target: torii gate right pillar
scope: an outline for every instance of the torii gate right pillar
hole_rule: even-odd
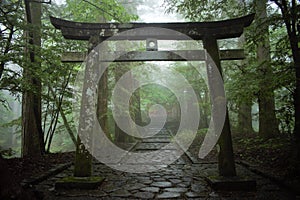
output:
[[[218,164],[219,176],[230,177],[236,176],[236,170],[235,166],[233,150],[232,145],[232,140],[230,126],[227,105],[226,107],[226,112],[224,124],[220,137],[218,141],[219,148],[218,159]],[[219,104],[220,98],[224,97],[224,90],[218,91],[217,88],[224,88],[223,83],[220,83],[212,77],[214,73],[209,70],[218,70],[222,77],[222,70],[221,66],[219,50],[216,38],[210,37],[205,37],[203,40],[203,45],[210,57],[207,62],[214,62],[212,65],[216,66],[216,68],[212,67],[213,68],[207,70],[208,76],[209,77],[208,82],[211,93],[211,97],[212,105],[216,105]],[[207,63],[207,67],[211,66],[210,63]],[[213,118],[217,118],[218,116],[212,116]],[[214,109],[218,109],[217,105]],[[213,84],[220,84],[217,86]],[[214,119],[214,123],[217,123]],[[220,112],[215,112],[216,114]],[[214,111],[213,114],[214,115]]]

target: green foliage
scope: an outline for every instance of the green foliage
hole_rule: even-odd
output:
[[[44,48],[46,49],[45,54],[45,58],[48,58],[45,65],[48,76],[45,81],[46,85],[44,92],[45,108],[44,116],[46,126],[45,127],[45,131],[47,130],[49,135],[48,142],[51,142],[51,137],[52,135],[54,144],[52,151],[70,150],[74,148],[74,146],[68,135],[65,133],[65,129],[62,120],[59,115],[59,110],[62,109],[68,120],[69,125],[75,134],[76,132],[76,127],[72,114],[72,86],[74,82],[80,66],[72,64],[60,63],[60,56],[63,52],[70,51],[78,51],[85,52],[87,49],[87,43],[78,41],[69,41],[62,38],[61,33],[52,27],[47,18],[44,23],[44,30],[43,34],[45,38]],[[125,22],[135,18],[136,17],[127,13],[122,6],[121,6],[114,1],[97,1],[93,0],[89,1],[68,0],[66,5],[58,6],[53,6],[45,8],[46,15],[59,15],[63,18],[75,21],[94,22],[101,21],[104,19],[110,21],[112,20]],[[53,121],[53,118],[57,118],[57,122]],[[50,91],[54,90],[55,95]]]
[[[66,116],[67,122],[75,133],[76,125],[72,116],[72,87],[81,65],[60,63],[62,53],[66,51],[87,51],[87,42],[70,41],[63,38],[60,31],[56,30],[50,23],[49,16],[55,16],[70,20],[88,22],[110,21],[121,22],[128,22],[137,19],[137,16],[127,13],[125,8],[116,1],[106,0],[67,0],[65,5],[43,5],[42,30],[42,37],[41,56],[39,60],[42,66],[29,72],[42,81],[43,129],[47,143],[52,151],[69,150],[73,148],[71,139],[66,132],[65,125],[60,115],[60,109]],[[5,90],[19,98],[21,93],[25,90],[36,92],[36,88],[23,80],[22,75],[22,69],[34,69],[24,55],[24,49],[38,48],[26,43],[25,31],[36,28],[25,24],[24,19],[24,12],[23,1],[18,0],[0,1],[0,90]],[[267,22],[270,26],[270,37],[272,61],[272,78],[270,82],[275,91],[276,105],[276,111],[280,124],[281,131],[285,133],[291,133],[294,125],[293,120],[294,109],[292,102],[292,92],[294,88],[293,63],[287,35],[283,22],[277,10],[269,6],[269,16]],[[240,46],[246,48],[247,58],[244,62],[224,62],[224,75],[228,100],[230,104],[231,112],[237,113],[237,104],[246,101],[256,102],[259,89],[259,80],[264,78],[257,71],[260,66],[257,66],[255,49],[259,34],[253,25],[245,31],[245,44]],[[208,0],[165,0],[169,12],[177,12],[183,15],[190,21],[217,20],[235,17],[253,12],[254,7],[252,1],[220,0],[216,1]],[[201,115],[208,119],[210,114],[210,106],[208,89],[203,78],[199,76],[199,72],[188,65],[175,63],[173,66],[177,72],[183,74],[190,83],[198,96],[200,108]],[[169,110],[173,105],[178,104],[176,97],[167,89],[156,85],[149,85],[139,89],[141,100],[141,109],[148,112],[149,105],[158,104],[165,105]],[[16,134],[20,144],[20,117],[15,118],[6,101],[10,101],[7,96],[0,95],[1,109],[2,114],[0,120],[1,127],[0,134],[3,138]],[[139,72],[139,76],[151,76],[151,70],[161,70],[148,65]],[[113,70],[109,70],[109,89],[113,88],[115,80]],[[114,128],[111,118],[111,110],[108,111],[110,132],[112,133]],[[223,48],[232,48],[232,42],[219,43]],[[132,103],[133,111],[138,108],[137,104]],[[172,82],[180,87],[180,84],[170,78]],[[52,149],[50,137],[53,137],[53,147]],[[132,64],[129,68],[135,67],[140,64]],[[1,137],[1,144],[6,142]],[[14,131],[10,130],[14,126]],[[8,109],[4,108],[5,104]]]
[[[76,125],[73,118],[72,113],[73,88],[72,88],[80,66],[75,64],[60,63],[60,56],[63,52],[70,51],[78,51],[83,52],[87,51],[87,43],[78,41],[69,41],[62,38],[60,31],[57,31],[49,22],[48,18],[42,23],[44,24],[43,35],[45,39],[43,44],[45,49],[45,70],[48,74],[48,76],[44,81],[45,85],[44,92],[44,105],[45,110],[44,115],[44,131],[47,131],[46,139],[49,147],[53,138],[53,146],[52,151],[72,150],[74,146],[68,135],[66,134],[65,125],[59,113],[62,109],[66,116],[68,125],[72,130],[74,136],[76,132]],[[51,15],[75,21],[94,22],[104,21],[102,20],[124,22],[137,18],[125,12],[124,8],[114,1],[97,1],[93,0],[89,1],[81,0],[67,0],[66,5],[59,6],[55,5],[43,8],[47,16]]]
[[[149,108],[149,106],[156,104],[165,105],[163,106],[169,107],[173,105],[176,99],[176,98],[170,90],[159,85],[151,84],[152,85],[147,85],[140,88],[139,89],[141,100],[142,98],[141,104],[142,110],[148,110]]]
[[[0,38],[0,73],[0,90],[7,90],[12,94],[18,96],[25,90],[36,92],[36,87],[22,80],[22,68],[28,71],[42,82],[43,131],[45,134],[46,145],[51,146],[52,138],[55,145],[52,150],[55,151],[60,151],[64,149],[72,149],[72,141],[67,134],[61,134],[66,131],[60,115],[60,110],[62,109],[67,118],[67,122],[74,132],[76,130],[72,115],[72,85],[80,67],[78,65],[62,63],[60,61],[62,53],[68,51],[87,51],[87,43],[78,41],[70,41],[63,38],[60,32],[53,27],[48,19],[50,15],[54,16],[58,15],[63,18],[77,21],[96,22],[103,18],[109,21],[113,21],[126,22],[130,20],[136,19],[136,17],[127,13],[124,8],[115,1],[103,0],[105,1],[68,0],[66,5],[47,4],[43,4],[42,29],[42,47],[37,51],[41,52],[41,58],[36,58],[41,63],[41,67],[37,68],[32,68],[31,64],[24,55],[24,49],[39,48],[27,43],[24,36],[25,30],[35,29],[36,27],[27,25],[24,21],[24,9],[23,1],[15,0],[11,1],[0,2],[0,23],[1,27]],[[7,114],[6,116],[11,120],[1,119],[1,124],[5,122],[6,126],[2,128],[3,132],[3,136],[9,136],[12,132],[5,130],[11,128],[15,121],[11,121],[12,116]],[[6,99],[1,95],[1,102],[5,105]]]
[[[267,23],[269,29],[272,61],[271,64],[272,74],[266,74],[270,76],[268,84],[272,87],[275,92],[276,110],[276,114],[280,124],[279,125],[282,133],[291,133],[294,124],[293,119],[294,110],[292,105],[294,85],[295,80],[293,70],[292,55],[285,26],[278,8],[268,4],[267,10],[268,14],[268,18],[261,22],[257,20],[248,28],[244,31],[244,43],[242,40],[238,42],[238,48],[244,48],[247,54],[246,60],[242,61],[226,62],[222,62],[225,84],[227,98],[229,102],[231,121],[233,125],[237,125],[237,117],[238,105],[244,102],[251,102],[255,103],[258,97],[260,89],[260,81],[266,80],[266,76],[261,72],[260,67],[257,63],[256,54],[256,47],[263,33],[259,32],[257,27],[265,25],[261,23]],[[203,21],[220,20],[245,15],[254,12],[255,6],[255,1],[235,1],[237,0],[226,1],[220,0],[216,1],[206,0],[202,1],[198,0],[164,0],[169,12],[176,12],[182,14],[188,21]],[[218,44],[222,48],[233,48],[232,43],[224,42]]]
[[[186,18],[192,21],[208,21],[224,19],[225,18],[238,16],[246,14],[247,12],[251,12],[250,6],[246,1],[228,0],[182,0],[164,0],[167,7],[167,12],[176,12],[182,14]]]
[[[1,154],[5,157],[10,157],[19,156],[21,152],[20,153],[20,149],[21,129],[21,118],[16,116],[18,115],[17,114],[13,112],[16,112],[16,108],[13,108],[14,105],[10,102],[13,102],[13,99],[9,97],[7,92],[5,93],[0,91],[1,98],[6,99],[8,103],[7,106],[3,105],[4,104],[0,105],[0,112],[2,113],[0,119],[0,154]]]
[[[208,128],[201,128],[203,129],[199,129],[197,132],[197,134],[204,135],[206,135],[208,130]]]
[[[66,8],[64,10],[63,15],[61,14],[64,18],[72,18],[70,19],[76,21],[93,22],[97,22],[105,20],[106,21],[129,22],[130,20],[134,20],[137,19],[137,16],[133,16],[127,13],[124,7],[120,5],[117,1],[113,0],[100,0],[102,1],[96,0],[67,0]]]
[[[21,70],[17,66],[9,67],[7,66],[12,65],[22,65],[24,57],[23,58],[24,50],[24,38],[22,32],[26,27],[23,21],[24,15],[23,17],[24,10],[20,1],[12,0],[14,1],[5,2],[1,3],[0,10],[0,81],[0,90],[9,90],[12,94],[17,95],[17,92],[20,92]]]

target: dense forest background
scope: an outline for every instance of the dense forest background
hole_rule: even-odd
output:
[[[0,49],[0,94],[1,108],[0,147],[1,155],[7,158],[25,156],[40,156],[46,153],[71,151],[75,150],[77,126],[72,115],[73,91],[74,82],[81,64],[61,63],[61,55],[65,52],[75,51],[86,52],[88,48],[87,42],[65,40],[59,31],[50,24],[49,15],[73,21],[88,22],[118,22],[122,23],[139,21],[138,7],[154,7],[151,2],[140,0],[123,1],[97,0],[67,0],[61,5],[49,0],[33,3],[28,0],[0,0],[0,7]],[[225,86],[228,103],[231,126],[236,142],[243,147],[245,151],[238,151],[238,156],[247,156],[246,150],[259,151],[272,152],[266,161],[281,159],[272,157],[277,152],[284,152],[284,156],[288,155],[288,159],[293,170],[299,168],[300,102],[300,58],[299,49],[300,9],[299,2],[295,0],[232,0],[228,1],[192,0],[188,1],[176,0],[165,0],[163,4],[167,12],[182,16],[183,20],[193,22],[223,20],[242,16],[252,13],[256,13],[255,21],[238,40],[219,41],[219,49],[245,49],[246,59],[239,61],[230,61],[222,62]],[[119,78],[127,71],[139,65],[136,76],[151,76],[151,70],[164,72],[164,66],[183,74],[192,85],[198,96],[201,118],[199,125],[199,134],[203,134],[209,125],[210,115],[210,107],[209,92],[204,80],[188,63],[173,62],[168,65],[157,62],[152,63],[126,63],[122,67],[117,63],[110,67],[100,81],[103,90],[102,97],[99,101],[99,120],[111,140],[130,140],[130,138],[125,138],[113,121],[110,98],[112,89]],[[151,85],[138,89],[134,94],[131,106],[132,116],[138,124],[147,124],[149,107],[158,103],[166,107],[170,115],[168,121],[176,123],[179,118],[177,100],[167,89],[156,85]],[[185,43],[177,43],[171,48],[184,49],[189,45]],[[144,49],[146,44],[138,43],[139,48]],[[168,42],[163,48],[170,49]],[[199,62],[199,67],[204,64]]]

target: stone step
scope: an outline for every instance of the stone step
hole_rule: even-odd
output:
[[[143,143],[138,144],[135,149],[136,150],[150,150],[148,151],[156,150],[160,149],[166,146],[168,146],[166,145],[170,143],[145,143],[141,142]],[[166,149],[176,149],[176,147],[173,147],[173,145],[169,148]]]

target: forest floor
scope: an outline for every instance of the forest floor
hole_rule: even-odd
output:
[[[68,152],[64,153],[53,153],[47,154],[40,158],[14,158],[8,159],[6,160],[10,171],[13,176],[14,177],[16,182],[21,183],[23,180],[28,179],[34,176],[38,176],[43,174],[53,168],[60,164],[62,164],[75,161],[74,160],[75,152]]]
[[[295,177],[292,173],[292,168],[289,161],[291,153],[291,141],[285,137],[279,137],[267,140],[262,139],[255,134],[249,135],[243,135],[243,136],[235,134],[233,138],[234,149],[236,161],[242,161],[250,165],[248,167],[253,166],[269,176],[274,178],[283,182],[290,182],[295,180],[299,181],[299,177]],[[69,152],[67,153],[59,153],[47,154],[43,157],[39,159],[14,158],[10,159],[6,159],[8,167],[13,175],[16,182],[21,183],[25,179],[42,174],[60,164],[74,161],[74,152]],[[193,155],[198,155],[199,147],[203,140],[205,134],[198,134],[189,150]],[[207,162],[217,162],[217,152],[215,148],[205,159],[200,161]]]
[[[292,152],[292,139],[284,135],[275,137],[271,139],[265,139],[261,137],[256,133],[251,134],[233,134],[232,136],[234,153],[235,155],[235,161],[243,165],[256,173],[260,174],[274,181],[283,186],[295,191],[299,194],[300,190],[300,178],[298,174],[297,176],[293,167]],[[201,134],[196,137],[190,149],[190,151],[195,155],[197,155],[199,148],[199,144],[201,144],[204,138],[205,134]],[[203,160],[209,162],[213,161],[217,162],[217,151],[215,147]]]
[[[291,139],[285,136],[278,136],[274,138],[270,139],[265,139],[260,137],[255,134],[249,134],[244,136],[238,135],[240,136],[235,135],[233,138],[233,141],[236,159],[248,162],[250,165],[259,167],[261,170],[269,172],[271,176],[277,177],[280,179],[289,178],[293,177],[295,171],[293,170],[291,157],[292,153]]]

